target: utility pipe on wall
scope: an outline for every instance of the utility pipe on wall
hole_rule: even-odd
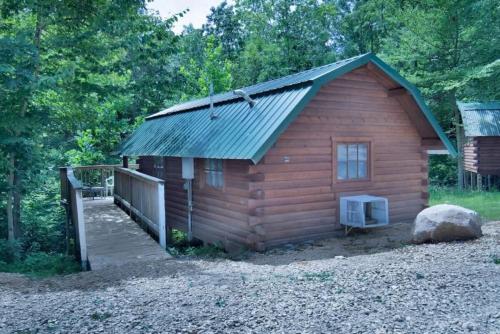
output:
[[[187,237],[189,242],[193,241],[192,240],[192,212],[193,208],[192,199],[192,179],[187,179],[186,182],[187,192],[188,208],[188,230]]]
[[[191,242],[192,240],[192,213],[193,209],[192,192],[192,181],[194,177],[194,158],[182,158],[182,178],[186,180],[184,186],[187,193],[187,206],[188,220],[187,225],[188,234],[187,232],[188,241]]]

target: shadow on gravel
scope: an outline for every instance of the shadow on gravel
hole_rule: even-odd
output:
[[[105,289],[109,287],[115,287],[130,279],[138,279],[143,278],[152,279],[164,277],[175,277],[179,275],[201,272],[197,265],[186,261],[164,260],[156,260],[158,261],[132,263],[125,265],[114,267],[110,267],[102,270],[82,272],[74,274],[62,276],[56,276],[48,278],[31,278],[27,276],[19,274],[14,274],[0,273],[0,295],[3,288],[11,289],[23,293],[42,293],[50,291],[89,290],[94,290]]]
[[[399,223],[379,228],[360,230],[353,230],[346,236],[342,233],[340,236],[324,240],[308,242],[296,245],[291,244],[272,249],[262,254],[255,254],[249,257],[248,262],[258,265],[286,265],[296,262],[328,259],[338,257],[348,257],[385,252],[392,250],[407,247],[411,242],[411,234],[412,224],[406,223]]]

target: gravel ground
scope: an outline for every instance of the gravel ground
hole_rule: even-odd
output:
[[[407,227],[399,227],[306,245],[294,249],[290,246],[263,254],[251,254],[242,261],[188,259],[161,261],[40,280],[30,279],[20,275],[0,274],[0,333],[176,333],[420,333],[500,333],[500,266],[492,259],[500,257],[500,221],[483,225],[484,236],[476,241],[420,245],[406,245]]]

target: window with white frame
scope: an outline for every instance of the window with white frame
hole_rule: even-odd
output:
[[[206,185],[217,189],[221,189],[224,187],[223,164],[223,160],[219,159],[205,159],[204,168],[204,177]]]
[[[369,179],[369,170],[368,172],[369,164],[369,143],[339,143],[337,146],[337,180],[352,180]]]

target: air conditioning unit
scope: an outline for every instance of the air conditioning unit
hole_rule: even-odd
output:
[[[387,198],[368,195],[361,195],[357,196],[340,197],[340,224],[346,227],[346,233],[348,232],[347,227],[366,228],[372,228],[386,225],[389,223],[388,212],[388,202]]]

